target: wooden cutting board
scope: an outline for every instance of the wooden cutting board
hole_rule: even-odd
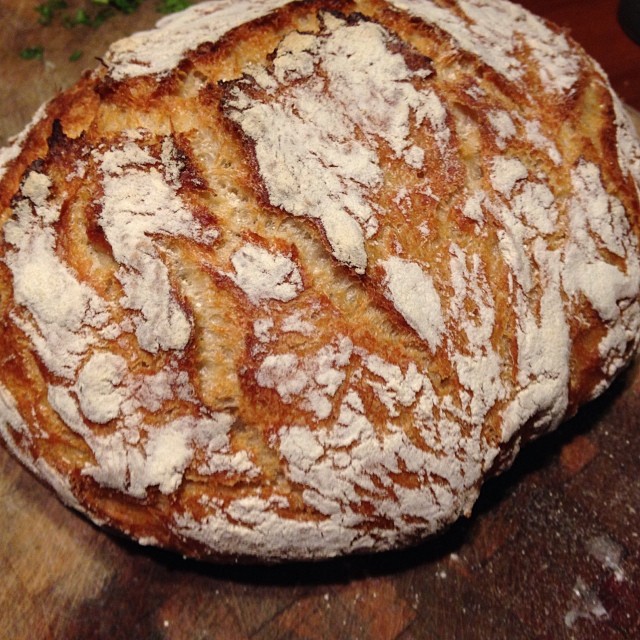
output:
[[[544,639],[583,638],[609,640],[640,637],[640,443],[637,433],[640,410],[640,368],[634,367],[619,379],[611,390],[558,432],[526,448],[511,471],[487,485],[472,517],[453,526],[447,533],[414,549],[372,557],[367,556],[311,565],[273,567],[207,566],[134,545],[102,532],[65,507],[0,447],[0,638],[13,639],[235,639],[245,638],[346,639]],[[36,26],[32,1],[0,0],[0,143],[21,129],[41,102],[72,81],[103,52],[110,41],[134,30],[150,27],[158,17],[150,1],[134,16],[119,16],[97,29]],[[43,44],[44,60],[21,60],[19,50]],[[68,60],[73,51],[83,52],[79,61]]]

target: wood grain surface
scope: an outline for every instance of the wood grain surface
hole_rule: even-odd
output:
[[[640,367],[635,365],[609,391],[554,434],[526,448],[511,471],[486,486],[471,518],[458,523],[443,535],[411,550],[314,564],[298,564],[275,567],[204,565],[135,545],[102,532],[66,508],[0,447],[0,639],[124,640],[271,639],[338,639],[539,640],[572,639],[615,640],[640,638],[640,439],[637,434],[640,411]],[[38,26],[33,1],[0,0],[0,144],[20,130],[43,100],[74,81],[115,38],[151,25],[158,19],[154,0],[148,0],[134,16],[117,16],[98,29]],[[526,0],[521,4],[564,25],[604,65],[616,89],[630,105],[640,109],[640,48],[625,37],[616,22],[614,0]],[[22,60],[17,53],[26,46],[44,45],[44,60]],[[73,51],[83,51],[79,61],[68,60]]]

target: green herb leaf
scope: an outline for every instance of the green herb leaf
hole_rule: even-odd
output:
[[[72,28],[79,25],[92,26],[92,21],[90,17],[84,9],[79,9],[71,16],[65,16],[63,23],[65,27]]]
[[[29,47],[24,48],[20,52],[20,57],[26,60],[43,59],[44,51],[44,47],[40,45],[39,46]]]
[[[74,62],[78,60],[83,56],[83,52],[79,50],[75,50],[69,57],[69,61]]]
[[[138,8],[140,4],[141,0],[110,0],[109,4],[118,10],[126,14],[130,14],[135,12]]]
[[[186,9],[191,4],[189,0],[162,0],[156,5],[156,10],[160,13],[172,13]]]
[[[41,25],[46,26],[51,24],[57,12],[68,7],[66,0],[49,0],[36,6],[36,10],[40,15],[38,21]]]
[[[94,16],[91,27],[97,28],[101,26],[105,22],[114,15],[114,11],[111,7],[107,6],[104,8],[99,10],[97,14]]]

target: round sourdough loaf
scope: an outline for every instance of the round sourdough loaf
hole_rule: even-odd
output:
[[[395,547],[419,540],[470,512],[484,479],[507,467],[524,443],[553,428],[604,389],[631,358],[638,340],[640,269],[638,242],[640,143],[600,68],[560,30],[505,0],[312,0],[283,5],[281,0],[224,0],[199,4],[111,47],[100,66],[41,109],[29,127],[2,151],[0,273],[0,431],[10,450],[69,504],[99,523],[140,541],[202,558],[307,559]]]

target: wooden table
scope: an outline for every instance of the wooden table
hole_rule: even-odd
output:
[[[552,640],[564,638],[614,640],[640,637],[640,446],[637,417],[640,411],[640,371],[636,366],[616,382],[613,388],[557,433],[527,448],[511,471],[487,485],[471,519],[460,522],[441,537],[409,551],[323,563],[270,568],[202,565],[160,552],[146,550],[107,535],[66,509],[0,447],[0,637],[7,639],[230,639],[253,638],[329,639]],[[150,25],[158,18],[151,0],[134,16],[115,18],[98,30],[37,27],[32,1],[0,0],[0,142],[20,130],[40,102],[71,82],[114,38]],[[625,37],[615,21],[615,0],[523,0],[523,5],[564,25],[601,62],[626,103],[640,110],[640,48]],[[25,61],[16,56],[19,48],[45,44],[44,61]],[[74,50],[84,51],[80,61],[67,60]]]

